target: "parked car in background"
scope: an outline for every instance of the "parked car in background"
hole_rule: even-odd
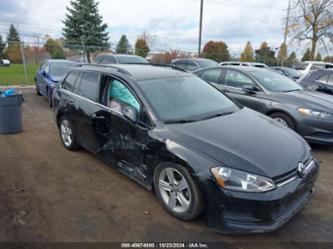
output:
[[[310,142],[314,143],[333,144],[333,98],[329,95],[316,92],[307,91],[294,81],[271,70],[252,67],[238,67],[228,66],[228,67],[204,69],[194,72],[198,76],[216,87],[238,102],[252,109],[260,112],[269,116],[284,126],[289,127],[297,132]]]
[[[297,80],[301,78],[302,77],[302,73],[301,73],[295,69],[294,68],[284,67],[272,67],[275,71],[280,73],[281,74],[286,76],[296,81]]]
[[[11,62],[7,59],[0,59],[0,66],[3,67],[7,67],[11,65]]]
[[[310,72],[306,75],[300,79],[298,83],[302,85],[305,89],[311,90],[315,90],[321,92],[327,93],[329,94],[333,94],[333,70],[316,70],[318,71],[314,71]]]
[[[263,68],[269,68],[266,64],[262,63],[252,62],[245,62],[229,61],[225,61],[220,63],[221,66],[249,66]]]
[[[171,61],[171,65],[176,67],[180,68],[189,72],[197,70],[203,68],[220,66],[219,65],[216,61],[210,59],[198,58],[179,58]]]
[[[59,59],[49,59],[51,60],[47,60],[43,63],[41,65],[35,76],[35,81],[36,91],[37,95],[41,95],[47,98],[50,108],[52,105],[52,94],[55,87],[58,83],[58,82],[62,80],[67,71],[71,66],[75,65],[75,63],[71,61]]]
[[[238,105],[219,91],[194,75],[170,68],[148,65],[119,65],[110,67],[91,65],[85,65],[72,69],[54,94],[54,110],[61,140],[66,149],[73,150],[81,146],[150,190],[154,190],[158,199],[166,210],[175,217],[185,221],[192,220],[204,213],[210,227],[225,232],[266,232],[276,230],[293,217],[310,200],[319,170],[319,165],[313,157],[309,146],[301,137],[292,131],[281,126],[264,115]],[[131,198],[137,198],[134,193]]]
[[[142,57],[136,55],[118,54],[106,53],[102,53],[104,54],[100,54],[96,57],[95,62],[98,64],[149,64],[149,62],[145,59]]]
[[[333,64],[329,63],[327,63],[320,61],[305,61],[296,65],[295,68],[297,70],[303,75],[305,75],[309,73],[311,71],[317,70],[321,70],[333,68]]]

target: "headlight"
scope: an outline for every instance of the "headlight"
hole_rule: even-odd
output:
[[[226,189],[247,192],[265,192],[274,189],[276,186],[274,182],[271,179],[242,171],[228,168],[224,167],[217,167],[210,169],[215,178],[219,186]]]
[[[304,108],[300,108],[296,109],[304,116],[307,117],[312,117],[322,119],[327,119],[331,117],[332,115],[330,113],[318,111],[308,109]]]

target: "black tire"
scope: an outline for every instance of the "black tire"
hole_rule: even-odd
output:
[[[41,92],[40,94],[39,89],[37,83],[35,85],[36,94],[39,96],[41,96]]]
[[[52,100],[52,96],[51,92],[49,88],[47,88],[47,92],[48,104],[51,109],[53,107]]]
[[[294,122],[287,114],[279,112],[275,112],[270,115],[271,118],[276,119],[282,119],[287,125],[290,129],[295,130],[296,127]]]
[[[156,168],[154,174],[154,185],[155,191],[157,198],[162,205],[170,214],[178,219],[185,221],[189,221],[193,220],[199,216],[203,212],[204,204],[201,192],[197,184],[193,179],[188,172],[186,168],[174,163],[160,163]],[[190,202],[189,206],[187,210],[183,212],[176,212],[170,208],[166,202],[164,201],[160,191],[159,179],[162,172],[168,168],[174,169],[177,171],[186,179],[190,192]],[[180,203],[178,199],[177,202]]]
[[[72,151],[77,150],[80,148],[77,137],[77,131],[74,124],[73,123],[67,116],[61,116],[59,120],[59,126],[58,124],[60,138],[65,148]],[[65,141],[62,132],[62,125],[64,122],[68,122],[68,127],[71,131],[71,142],[69,143]]]

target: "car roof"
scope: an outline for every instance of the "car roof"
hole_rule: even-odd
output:
[[[63,62],[71,63],[75,64],[75,62],[69,60],[63,59],[48,59],[47,62],[51,63],[56,62],[54,63]]]
[[[103,73],[113,73],[117,71],[122,74],[124,74],[133,79],[138,80],[142,80],[155,79],[172,77],[183,76],[188,76],[192,75],[192,74],[166,66],[159,66],[148,64],[114,64],[110,65],[88,64],[80,66],[78,70],[83,71],[91,70],[96,71]]]
[[[211,69],[233,69],[245,72],[249,72],[261,70],[270,70],[267,68],[249,67],[245,66],[239,66],[229,65],[225,65],[227,66],[219,67],[212,67],[200,69],[194,72],[196,72],[203,71]]]

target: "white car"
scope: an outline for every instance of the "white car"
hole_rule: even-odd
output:
[[[304,75],[308,74],[310,71],[328,69],[333,68],[333,64],[329,63],[326,63],[322,61],[305,61],[300,63],[295,66],[295,69]]]
[[[225,61],[220,63],[221,66],[229,66],[227,65],[234,66],[250,66],[262,68],[269,68],[266,64],[262,63],[252,62],[246,62],[230,61]]]
[[[0,66],[10,66],[11,64],[9,60],[7,59],[0,59]]]

